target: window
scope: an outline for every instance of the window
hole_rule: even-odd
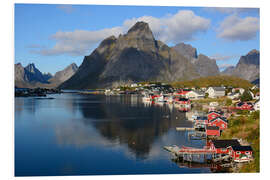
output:
[[[226,125],[222,124],[222,128],[225,128],[225,126]]]
[[[238,154],[238,155],[242,153],[239,151],[237,151],[236,154]]]
[[[251,153],[248,151],[246,151],[245,154],[249,155]]]

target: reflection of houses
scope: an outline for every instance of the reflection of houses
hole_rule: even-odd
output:
[[[225,88],[223,87],[209,87],[206,92],[207,93],[209,94],[208,97],[213,98],[225,96]]]
[[[185,94],[186,98],[193,99],[203,99],[205,95],[206,94],[202,91],[193,90],[191,91],[190,91]]]

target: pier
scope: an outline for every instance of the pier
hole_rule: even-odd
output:
[[[179,131],[191,131],[196,129],[192,127],[191,127],[176,127],[176,130]]]

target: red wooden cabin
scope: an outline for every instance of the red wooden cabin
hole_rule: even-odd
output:
[[[189,105],[190,104],[190,100],[186,98],[176,98],[175,101],[176,103],[185,105]]]
[[[249,102],[240,102],[236,104],[236,109],[243,110],[253,110],[253,104]]]
[[[253,150],[252,152],[252,147],[250,146],[231,146],[229,147],[228,148],[229,154],[233,159],[234,161],[239,162],[249,161],[253,158],[252,156]]]
[[[241,146],[238,140],[234,139],[225,139],[223,140],[213,140],[209,141],[209,145],[211,150],[215,150],[216,152],[216,154],[229,154],[229,150],[228,147],[233,146]]]
[[[189,92],[191,91],[189,90],[181,90],[179,91],[174,95],[186,96],[185,95]]]
[[[217,126],[206,126],[205,130],[206,134],[206,136],[220,136],[220,128]]]
[[[198,116],[195,120],[195,124],[204,124],[204,125],[208,124],[208,120],[206,116]]]
[[[209,121],[217,117],[220,117],[221,115],[221,113],[216,111],[209,111],[208,116],[207,114],[208,120]]]
[[[228,120],[224,117],[220,117],[222,116],[218,117],[217,117],[209,121],[208,125],[213,126],[218,126],[220,129],[221,130],[227,129],[228,124]]]

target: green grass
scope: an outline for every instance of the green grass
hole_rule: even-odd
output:
[[[227,86],[236,87],[249,88],[253,86],[249,81],[242,79],[236,77],[223,75],[218,75],[220,76],[213,76],[203,77],[195,79],[188,81],[172,82],[171,84],[172,86],[177,88],[190,87],[201,87],[220,86]]]
[[[260,125],[259,120],[260,112],[258,111],[250,113],[246,111],[241,113],[243,114],[238,117],[231,117],[229,120],[229,127],[223,133],[222,131],[221,139],[236,138],[240,138],[243,140],[249,142],[253,150],[254,161],[251,162],[241,167],[240,172],[260,172]]]

